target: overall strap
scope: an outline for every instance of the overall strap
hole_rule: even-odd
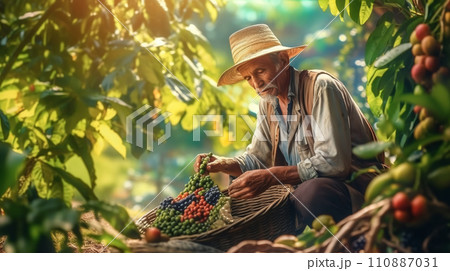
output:
[[[287,165],[287,163],[281,151],[278,147],[279,141],[280,140],[279,135],[279,126],[278,121],[277,119],[272,117],[274,115],[274,111],[273,107],[271,103],[267,103],[267,113],[266,117],[269,125],[269,128],[270,138],[272,146],[272,151],[271,155],[272,159],[272,165],[270,166],[281,165]]]
[[[301,117],[303,122],[306,116],[312,115],[312,109],[314,101],[314,88],[316,79],[318,75],[323,72],[316,72],[308,70],[304,70],[299,73],[298,93],[299,93],[298,99],[299,99]],[[312,155],[315,155],[314,148],[314,141],[312,127],[312,122],[310,121],[306,127],[303,127],[305,133],[305,137],[310,151]]]

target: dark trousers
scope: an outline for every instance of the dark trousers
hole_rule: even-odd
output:
[[[290,200],[294,207],[297,214],[298,221],[302,224],[311,226],[314,219],[320,215],[324,214],[328,214],[332,216],[336,222],[336,223],[352,213],[352,198],[346,184],[341,181],[334,180],[330,178],[316,178],[304,182],[299,185],[290,196]]]

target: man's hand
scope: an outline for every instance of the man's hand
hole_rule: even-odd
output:
[[[242,172],[240,168],[238,163],[233,159],[232,158],[218,157],[214,155],[212,155],[209,162],[206,167],[206,171],[210,173],[218,172],[222,172],[236,177],[242,174]],[[198,173],[203,158],[209,155],[205,153],[204,153],[202,154],[197,155],[194,165],[194,171]]]
[[[209,172],[217,172],[221,171],[219,167],[214,162],[218,160],[219,159],[215,156],[213,154],[210,158],[209,162],[207,165],[206,170]],[[197,172],[198,172],[203,159],[209,155],[206,153],[202,153],[204,154],[198,154],[195,161],[194,166],[194,171]],[[211,165],[211,164],[213,164],[212,168]]]
[[[228,188],[229,195],[233,198],[246,199],[254,197],[262,193],[274,184],[274,178],[270,172],[266,169],[260,169],[258,170],[253,170],[245,172],[232,182],[232,183]]]

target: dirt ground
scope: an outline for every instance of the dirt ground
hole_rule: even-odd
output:
[[[84,237],[83,243],[80,250],[78,249],[77,244],[76,238],[73,234],[69,233],[69,238],[70,242],[68,246],[73,252],[84,253],[102,253],[119,252],[112,248],[106,247],[106,244],[99,243],[99,242],[88,237]],[[84,223],[85,222],[90,225],[90,229],[95,233],[101,233],[102,229],[114,236],[116,236],[118,233],[109,223],[102,219],[100,221],[96,220],[93,212],[89,212],[82,214],[81,219]],[[2,236],[0,239],[0,253],[5,253],[4,245],[7,240],[7,236]]]

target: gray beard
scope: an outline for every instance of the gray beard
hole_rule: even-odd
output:
[[[261,97],[264,102],[269,102],[273,105],[276,106],[276,102],[277,96],[272,95],[268,94],[266,94],[262,96]]]

